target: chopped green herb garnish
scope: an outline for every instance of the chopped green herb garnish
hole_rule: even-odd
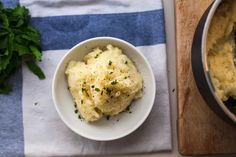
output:
[[[82,82],[85,84],[86,84],[86,82]]]
[[[112,60],[111,62],[110,60],[108,65],[111,66],[112,64]]]
[[[126,106],[128,107],[124,110],[126,111],[129,111],[130,110],[130,106]]]
[[[95,54],[97,55],[93,58],[98,58],[99,54]]]
[[[74,112],[77,114],[78,112],[77,108]]]
[[[128,61],[125,61],[125,64],[128,64]]]
[[[107,88],[106,89],[106,94],[110,95],[112,91],[111,89]]]
[[[110,74],[114,73],[112,72],[108,73]]]
[[[81,100],[81,104],[83,104],[83,100]]]
[[[83,119],[82,118],[79,114],[78,117],[79,119]]]
[[[110,83],[113,85],[114,85],[118,83],[117,80],[115,80]]]
[[[103,95],[103,91],[102,90],[101,95]]]
[[[99,92],[101,90],[99,88],[95,88],[95,91]]]
[[[94,85],[90,86],[93,88],[96,86]]]
[[[132,111],[129,111],[129,113],[132,113]]]
[[[74,107],[77,108],[77,104],[75,103],[74,102]]]
[[[130,76],[125,76],[124,79],[130,78]]]
[[[86,89],[84,88],[82,88],[82,92],[86,91]]]

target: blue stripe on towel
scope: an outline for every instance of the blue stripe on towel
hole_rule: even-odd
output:
[[[161,43],[165,43],[164,16],[163,8],[159,10],[157,10],[142,12],[132,13],[102,14],[80,15],[64,16],[42,17],[36,17],[31,20],[32,24],[40,30],[43,47],[43,50],[70,49],[74,45],[81,41],[92,37],[103,36],[110,36],[120,38],[130,42],[136,46],[151,45]]]
[[[19,0],[0,0],[2,2],[3,2],[4,7],[6,8],[10,8],[15,7],[18,3],[19,5]]]
[[[10,82],[13,86],[14,87],[12,92],[8,95],[1,95],[0,93],[0,156],[3,157],[19,157],[24,156],[24,148],[23,127],[22,106],[22,75],[21,70],[18,70],[15,75],[10,78]]]

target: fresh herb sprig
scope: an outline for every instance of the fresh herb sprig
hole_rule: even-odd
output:
[[[18,5],[14,8],[3,8],[3,5],[0,1],[0,94],[7,94],[13,89],[7,82],[10,76],[20,67],[23,62],[26,64],[30,71],[37,75],[39,79],[44,79],[45,75],[41,69],[37,64],[38,61],[41,61],[42,57],[41,47],[40,40],[40,36],[38,32],[34,27],[30,25],[29,21],[30,19],[29,10],[23,6]]]

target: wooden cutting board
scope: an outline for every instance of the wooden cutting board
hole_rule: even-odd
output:
[[[177,50],[177,75],[178,109],[178,132],[179,152],[184,155],[194,155],[215,154],[219,154],[236,153],[236,128],[234,128],[219,118],[207,105],[204,101],[199,92],[196,86],[193,76],[191,66],[191,48],[193,36],[198,23],[201,17],[204,12],[213,1],[214,0],[175,0],[176,18],[176,28]]]

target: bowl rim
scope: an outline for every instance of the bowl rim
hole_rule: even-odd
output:
[[[61,119],[66,125],[69,128],[74,132],[79,135],[88,139],[98,141],[110,141],[119,139],[124,137],[130,134],[139,128],[145,121],[148,117],[149,116],[154,104],[156,93],[156,82],[154,74],[152,69],[151,66],[146,58],[135,46],[128,42],[124,40],[118,38],[106,36],[100,36],[102,37],[98,37],[90,38],[86,40],[80,42],[67,51],[65,54],[58,63],[55,71],[53,76],[52,83],[52,95],[54,106],[58,114]],[[92,137],[78,131],[77,130],[74,126],[68,123],[67,120],[66,120],[58,107],[58,103],[57,101],[55,87],[56,89],[57,78],[58,72],[61,67],[62,64],[67,57],[78,47],[86,43],[88,43],[95,40],[112,40],[128,46],[134,50],[142,59],[150,72],[151,76],[151,81],[149,82],[153,82],[153,88],[154,91],[150,97],[152,98],[150,107],[149,107],[147,111],[142,117],[137,124],[127,131],[119,135],[119,136],[107,138],[96,137],[92,136]]]
[[[210,10],[205,23],[204,26],[201,45],[202,64],[203,66],[204,76],[207,82],[211,92],[213,96],[217,102],[220,107],[231,120],[236,123],[236,115],[230,111],[219,97],[216,95],[214,87],[212,83],[211,78],[209,75],[209,70],[207,62],[207,55],[206,46],[208,33],[212,19],[216,11],[220,4],[221,4],[222,0],[215,0]]]

